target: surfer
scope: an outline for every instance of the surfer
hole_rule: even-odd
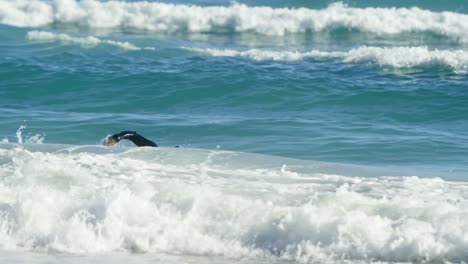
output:
[[[125,139],[132,141],[133,143],[139,147],[146,146],[154,147],[158,147],[158,145],[152,141],[147,139],[133,131],[123,131],[119,133],[109,136],[104,140],[103,145],[108,146],[112,146],[119,142],[120,140]]]

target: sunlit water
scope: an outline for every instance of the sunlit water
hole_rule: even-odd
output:
[[[332,263],[441,261],[468,262],[467,183],[468,173],[468,14],[463,1],[440,3],[433,1],[391,1],[381,2],[275,1],[174,1],[152,2],[130,1],[0,1],[0,193],[0,263],[72,263],[95,262],[124,263],[238,263]],[[127,141],[112,149],[98,146],[106,135],[132,129],[155,141],[164,148],[133,148]]]

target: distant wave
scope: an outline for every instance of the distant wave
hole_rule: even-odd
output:
[[[55,33],[43,31],[31,31],[27,33],[27,39],[36,41],[40,41],[57,42],[55,41],[66,43],[71,43],[80,45],[84,47],[94,47],[98,45],[104,44],[118,47],[127,50],[136,50],[149,49],[153,50],[155,48],[147,47],[142,48],[128,42],[123,42],[111,40],[102,40],[98,38],[93,36],[83,37],[76,37],[61,33]]]
[[[314,50],[309,52],[287,51],[276,51],[253,49],[245,51],[240,51],[225,49],[210,49],[186,48],[193,51],[204,53],[214,56],[237,57],[245,57],[253,60],[260,61],[270,60],[277,61],[296,61],[311,58],[335,58],[347,63],[358,62],[368,62],[377,64],[381,66],[389,66],[397,68],[412,68],[410,67],[437,65],[450,67],[457,73],[463,74],[468,72],[468,51],[460,50],[431,50],[426,47],[362,47],[343,52],[339,51],[322,51]]]
[[[22,27],[38,27],[56,23],[72,24],[80,27],[95,28],[119,28],[145,30],[160,32],[242,32],[251,31],[259,34],[280,36],[289,33],[301,33],[310,31],[314,32],[337,28],[357,29],[378,34],[394,34],[413,31],[434,33],[452,37],[461,41],[468,41],[468,15],[452,12],[434,12],[417,8],[353,8],[339,2],[330,5],[326,8],[317,10],[304,8],[292,9],[287,8],[251,7],[241,4],[234,4],[230,6],[203,7],[192,5],[182,5],[148,2],[126,2],[116,1],[100,2],[95,0],[79,1],[75,0],[57,1],[35,0],[28,1],[18,0],[0,0],[0,23]]]
[[[78,253],[100,253],[116,251],[145,252],[160,252],[233,258],[280,259],[304,262],[384,261],[393,262],[436,262],[445,260],[458,263],[468,261],[468,254],[466,250],[468,185],[462,182],[447,182],[437,178],[397,177],[352,177],[327,173],[327,167],[320,163],[294,164],[295,160],[253,154],[187,149],[163,148],[153,149],[133,148],[109,149],[97,146],[65,146],[42,144],[25,146],[0,143],[0,249],[6,250]],[[347,174],[357,169],[350,165],[342,165]]]
[[[254,49],[243,51],[232,50],[226,49],[213,49],[209,48],[205,49],[197,48],[184,48],[190,50],[196,52],[208,54],[213,56],[226,57],[245,57],[253,60],[260,61],[270,60],[277,61],[295,61],[302,60],[306,58],[341,58],[346,56],[347,52],[330,52],[315,50],[309,52],[287,51],[277,51]]]

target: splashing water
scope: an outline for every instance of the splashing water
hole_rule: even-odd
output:
[[[23,135],[24,131],[27,127],[27,124],[25,123],[21,125],[16,132],[16,134],[17,142],[20,144],[26,143],[31,144],[41,144],[44,142],[46,135],[44,134],[35,134],[31,136],[29,135]],[[3,143],[7,143],[9,142],[7,138],[6,138],[2,140]]]
[[[26,130],[27,126],[28,125],[24,124],[20,126],[16,132],[16,135],[18,143],[22,144],[23,142],[23,135],[22,135],[25,128]]]

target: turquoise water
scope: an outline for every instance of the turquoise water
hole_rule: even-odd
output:
[[[192,196],[174,202],[172,195],[163,192],[161,208],[170,204],[184,212],[187,200],[200,201],[219,198],[219,192],[200,188],[213,196],[200,198],[190,185],[204,175],[210,184],[238,198],[196,211],[198,216],[209,214],[204,227],[187,231],[195,237],[184,245],[176,235],[163,233],[164,243],[156,239],[157,230],[142,243],[137,239],[142,233],[118,233],[126,242],[120,245],[115,237],[82,239],[87,243],[74,244],[62,236],[74,234],[66,228],[49,231],[38,222],[2,233],[10,242],[0,245],[0,249],[68,253],[139,251],[152,253],[222,256],[232,260],[247,257],[260,261],[333,261],[342,257],[348,260],[410,261],[417,259],[468,260],[462,249],[467,245],[466,238],[454,238],[453,234],[466,232],[466,198],[460,190],[468,179],[468,12],[465,1],[442,3],[435,1],[355,1],[348,2],[263,0],[229,1],[74,1],[0,1],[0,139],[4,197],[0,196],[0,210],[4,225],[13,221],[4,215],[21,213],[6,208],[15,207],[14,197],[22,197],[15,206],[25,207],[37,197],[26,196],[22,188],[33,190],[38,181],[48,186],[45,193],[57,191],[54,197],[68,201],[60,212],[49,218],[51,225],[70,222],[61,218],[77,208],[87,207],[84,197],[91,199],[95,205],[111,210],[112,199],[130,190],[129,203],[153,202],[133,185],[149,184],[158,190],[157,183],[168,174],[175,178],[188,173],[184,183],[171,183],[171,190],[189,190]],[[373,230],[348,231],[360,240],[344,240],[334,216],[338,211],[327,211],[330,228],[322,231],[333,237],[328,240],[316,234],[299,239],[297,234],[319,224],[301,221],[325,208],[309,209],[310,196],[319,195],[319,201],[333,201],[337,209],[348,199],[354,199],[353,191],[372,206],[379,217],[396,225],[406,219],[437,225],[444,217],[427,213],[441,205],[459,220],[459,231],[432,230],[434,237],[429,240],[423,231],[413,239],[399,237],[412,225],[397,230],[375,231],[391,235],[383,245],[362,234]],[[119,151],[128,151],[132,166],[126,167],[118,162],[121,154],[111,154],[99,147],[91,148],[88,155],[65,152],[55,144],[74,146],[99,145],[105,136],[124,130],[134,130],[165,147],[180,145],[197,161],[191,166],[181,163],[174,164],[188,171],[158,167],[166,155],[159,150],[152,154],[135,154],[125,142]],[[239,224],[247,233],[238,238],[236,228],[227,223],[240,212],[234,210],[226,213],[222,227],[216,226],[216,205],[261,211],[266,215],[293,210],[289,234],[258,226],[248,220]],[[267,212],[255,200],[267,202],[279,187],[297,183],[297,177],[282,183],[261,177],[287,171],[290,163],[310,164],[293,167],[305,178],[321,173],[317,184],[328,190],[328,175],[340,175],[330,188],[336,197],[318,188],[318,194],[305,191],[295,196],[293,186],[282,191],[285,196]],[[254,176],[232,187],[234,179],[219,177],[217,169],[223,162],[206,165],[210,151],[235,153],[242,158],[220,174],[235,176],[246,174]],[[81,196],[71,191],[62,196],[59,190],[80,181],[77,175],[84,175],[92,191]],[[124,183],[107,179],[113,175],[144,176],[150,180],[135,179]],[[434,206],[424,204],[438,190],[446,190],[447,200],[437,200]],[[344,205],[345,210],[372,213],[361,203]],[[265,182],[266,190],[249,190],[248,181]],[[395,200],[413,200],[415,208],[399,208]],[[195,247],[197,235],[208,237],[206,249]],[[119,195],[102,188],[114,185],[123,187]],[[328,164],[323,171],[310,170],[316,162]],[[11,185],[19,175],[36,179]],[[346,196],[339,196],[344,183],[351,185]],[[116,227],[96,216],[92,222]],[[168,219],[180,219],[158,207]],[[118,165],[116,170],[106,167],[106,160]],[[101,166],[103,176],[89,167]],[[44,167],[31,162],[35,159],[44,161]],[[361,218],[348,215],[350,221],[360,222]],[[252,229],[264,237],[257,241]],[[394,245],[403,239],[408,239],[408,244]],[[80,213],[77,219],[91,221]],[[420,196],[406,196],[413,192],[421,192]],[[75,164],[73,172],[62,174]],[[414,216],[411,210],[426,212]],[[43,231],[29,233],[30,227]],[[86,214],[97,215],[89,207]],[[153,214],[146,218],[158,222]],[[95,248],[83,246],[91,241]],[[266,223],[278,223],[267,217]],[[142,168],[136,175],[131,169]],[[396,189],[385,194],[384,188]],[[175,162],[177,154],[167,162]],[[234,247],[232,254],[225,250]]]

